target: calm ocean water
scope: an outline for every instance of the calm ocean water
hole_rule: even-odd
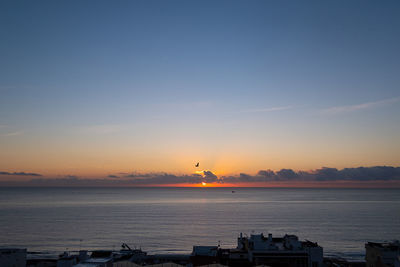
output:
[[[364,254],[364,242],[369,241],[379,241],[400,239],[400,189],[300,189],[222,188],[0,188],[0,246],[11,246],[26,247],[31,251],[57,251],[87,249],[118,249],[123,242],[153,253],[171,253],[190,252],[193,245],[217,245],[220,240],[222,247],[235,247],[238,234],[256,232],[271,233],[275,236],[295,233],[299,238],[318,242],[324,249],[325,255],[335,255],[353,259],[361,259]]]

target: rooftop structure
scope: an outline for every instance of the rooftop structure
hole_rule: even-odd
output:
[[[204,256],[215,257],[217,256],[218,248],[217,246],[193,246],[193,250],[192,255],[195,256]]]
[[[229,266],[249,266],[264,265],[273,267],[277,266],[294,267],[323,267],[323,249],[316,243],[308,241],[300,241],[296,235],[286,235],[282,237],[273,238],[271,233],[267,237],[262,234],[251,234],[249,238],[241,233],[237,240],[237,247],[232,249],[223,249],[218,246],[194,246],[191,256],[191,262],[196,266],[207,264],[221,264]]]
[[[263,264],[271,266],[281,265],[283,262],[287,266],[321,267],[323,263],[323,249],[316,243],[308,241],[299,241],[298,237],[294,235],[286,235],[282,237],[274,238],[269,233],[267,237],[262,234],[251,234],[250,237],[245,236],[241,233],[238,238],[236,250],[231,251],[231,258],[235,258],[235,254],[239,254],[241,259],[243,257],[243,253],[247,252],[248,260],[250,262],[257,265]]]

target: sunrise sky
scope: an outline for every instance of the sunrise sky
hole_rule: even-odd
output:
[[[210,173],[218,177],[238,177],[246,172],[255,181],[264,175],[259,170],[274,170],[273,179],[323,180],[313,175],[324,167],[337,169],[380,166],[400,167],[400,1],[117,1],[0,1],[0,181],[17,181],[37,178],[106,179],[155,177],[163,179],[161,174],[192,179],[198,184]],[[387,180],[400,180],[400,170],[394,167],[396,174],[376,176],[382,184]],[[277,173],[282,169],[292,169],[298,176],[291,178]],[[332,175],[351,181],[353,176],[345,171],[338,176]],[[365,180],[362,172],[357,181]],[[200,161],[199,169],[193,166]]]

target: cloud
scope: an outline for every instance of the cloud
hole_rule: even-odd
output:
[[[208,183],[219,182],[219,180],[217,176],[213,173],[210,171],[203,171],[203,181]]]
[[[65,175],[64,178],[67,179],[75,179],[75,180],[79,178],[78,176],[74,175]]]
[[[162,174],[146,173],[147,174],[138,173],[134,172],[136,173],[127,174],[129,173],[120,173],[125,175],[124,176],[124,177],[131,178],[136,178],[134,179],[139,178],[137,179],[149,178],[159,175],[164,175]]]
[[[340,171],[338,171],[338,175],[337,179],[350,180],[366,181],[379,180],[400,180],[400,167],[380,166],[370,167],[346,168]],[[322,177],[319,174],[318,177]]]
[[[339,170],[335,168],[322,167],[322,168],[311,171],[300,171],[296,172],[291,169],[282,169],[279,171],[275,172],[271,170],[261,170],[255,175],[241,174],[237,176],[229,176],[221,177],[220,180],[227,183],[240,183],[278,181],[377,181],[396,180],[400,181],[400,167],[382,166],[377,166],[373,167],[368,167],[346,168]]]
[[[316,180],[321,180],[319,181],[328,180],[337,180],[342,178],[342,175],[338,169],[334,168],[323,167],[323,168],[315,170],[314,175]]]
[[[117,179],[87,179],[81,178],[71,175],[66,176],[63,178],[54,179],[48,178],[37,178],[26,182],[10,181],[6,181],[0,182],[0,187],[2,184],[15,186],[20,184],[26,186],[98,186],[146,186],[157,185],[180,184],[199,184],[204,181],[213,181],[218,178],[211,172],[206,172],[204,176],[200,174],[182,175],[176,175],[164,173],[149,173],[143,174],[137,173],[133,173]]]
[[[252,109],[242,110],[237,113],[258,113],[269,112],[280,111],[292,109],[295,107],[293,106],[282,106],[280,107],[274,107],[266,108]]]
[[[1,132],[0,133],[0,137],[5,137],[16,136],[24,134],[24,131],[20,130],[13,130],[11,126],[6,124],[0,124],[0,128]]]
[[[291,169],[282,169],[276,173],[277,177],[281,180],[291,180],[295,179],[299,177],[299,174],[295,172]]]
[[[295,171],[291,169],[282,169],[278,171],[268,170],[261,170],[254,175],[242,173],[235,175],[219,177],[210,171],[203,171],[200,173],[179,175],[164,173],[133,173],[122,176],[110,175],[106,178],[100,179],[88,179],[82,178],[72,175],[68,175],[58,179],[42,178],[36,178],[29,181],[6,181],[0,182],[0,185],[5,184],[35,186],[144,186],[161,185],[184,184],[188,185],[199,184],[203,182],[225,184],[246,184],[251,186],[251,183],[257,183],[280,182],[286,183],[290,185],[291,182],[311,182],[318,183],[339,181],[362,182],[384,182],[391,181],[400,182],[400,167],[384,166],[369,167],[345,168],[340,170],[335,168],[323,167],[319,169],[308,171]],[[12,173],[8,172],[0,172],[0,175],[25,176],[43,176],[35,173],[16,172]]]
[[[25,132],[21,131],[13,131],[15,132],[3,133],[5,134],[0,134],[0,136],[5,137],[16,136],[21,135]]]
[[[140,184],[138,185],[149,184],[160,184],[158,185],[167,184],[193,184],[200,183],[204,181],[213,181],[218,178],[211,172],[203,175],[198,174],[182,175],[177,175],[165,173],[148,173],[144,174],[136,173],[129,174],[124,176],[125,178],[129,178],[129,181],[134,184]]]
[[[41,174],[35,173],[18,172],[12,172],[12,173],[10,172],[0,171],[0,175],[4,175],[17,176],[34,176],[39,177],[37,176],[42,176]]]
[[[210,171],[203,171],[203,174],[178,175],[163,173],[137,173],[125,174],[124,176],[108,175],[107,178],[114,178],[112,179],[80,179],[76,176],[72,175],[65,176],[64,178],[54,179],[32,179],[29,183],[33,185],[60,186],[75,185],[80,186],[93,185],[104,186],[108,185],[112,186],[127,185],[137,186],[156,185],[181,184],[199,184],[203,182],[211,183],[219,181],[218,177]]]
[[[377,107],[384,106],[400,102],[400,97],[393,97],[395,98],[391,98],[373,102],[368,102],[359,104],[343,106],[339,106],[328,108],[323,110],[322,109],[323,113],[330,114],[335,114],[352,112],[362,110],[369,109]]]
[[[30,180],[26,182],[20,182],[22,185],[27,186],[37,186],[41,187],[58,186],[97,186],[108,185],[104,183],[103,182],[103,181],[99,179],[79,179],[78,177],[74,176],[70,175],[72,176],[67,176],[64,178],[56,178],[58,179],[50,178],[38,178]],[[19,185],[17,184],[19,183],[14,181],[11,185]],[[10,183],[10,182],[5,181],[2,183],[6,184],[10,184]]]

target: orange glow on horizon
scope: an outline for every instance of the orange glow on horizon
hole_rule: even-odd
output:
[[[400,181],[386,181],[383,183],[380,181],[366,181],[362,182],[352,181],[317,181],[319,182],[311,181],[298,181],[294,182],[262,182],[240,183],[205,183],[205,182],[194,184],[161,184],[145,185],[151,187],[191,187],[195,188],[198,187],[205,188],[214,187],[212,188],[218,187],[222,188],[227,187],[227,188],[234,187],[238,188],[242,187],[244,188],[248,187],[271,188],[400,188]]]

